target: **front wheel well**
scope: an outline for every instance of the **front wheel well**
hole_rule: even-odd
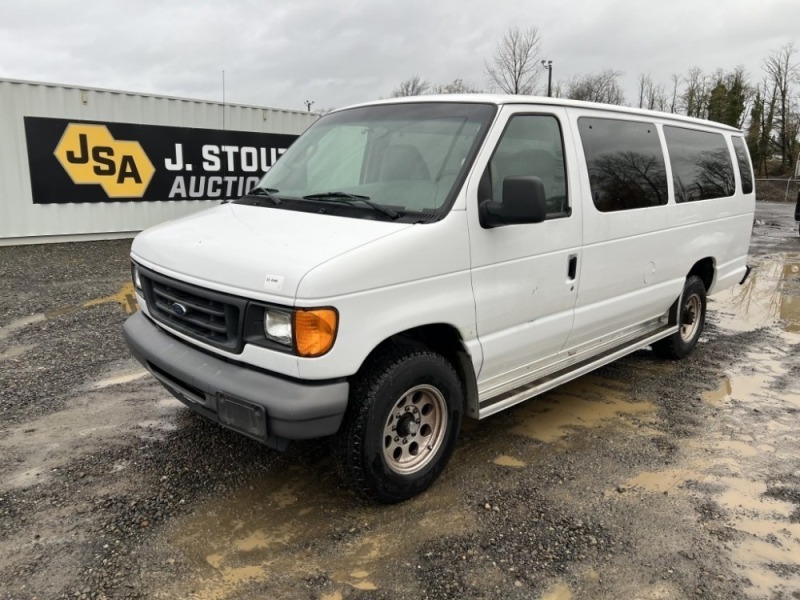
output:
[[[471,359],[464,346],[462,338],[458,330],[450,324],[440,323],[416,327],[393,335],[382,342],[371,351],[359,369],[359,374],[367,367],[390,346],[413,349],[427,349],[443,356],[456,370],[462,385],[463,395],[466,403],[465,410],[467,415],[477,417],[478,395],[476,378]]]

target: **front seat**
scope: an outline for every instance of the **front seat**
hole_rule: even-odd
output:
[[[398,181],[402,180],[431,181],[430,173],[426,163],[420,152],[415,146],[404,144],[387,147],[382,156],[379,174],[379,181]]]

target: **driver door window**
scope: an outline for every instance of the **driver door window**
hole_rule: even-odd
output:
[[[502,202],[503,179],[510,176],[536,176],[543,182],[547,198],[547,217],[551,218],[569,215],[569,207],[567,199],[566,176],[563,145],[559,123],[555,117],[546,115],[519,115],[511,119],[482,178],[480,188],[480,200],[490,199]]]

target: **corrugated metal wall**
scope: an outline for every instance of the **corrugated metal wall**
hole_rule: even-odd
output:
[[[223,107],[221,103],[156,96],[134,93],[0,79],[0,245],[59,240],[56,236],[116,237],[122,234],[139,231],[154,224],[178,217],[214,204],[219,201],[120,202],[61,204],[33,204],[23,117],[27,116],[213,129],[223,129]],[[314,113],[228,104],[224,108],[224,129],[231,130],[298,135],[318,118]]]

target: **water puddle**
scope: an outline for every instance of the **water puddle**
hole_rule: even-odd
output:
[[[718,388],[704,393],[701,399],[710,404],[716,406],[723,406],[732,400],[745,401],[751,401],[756,397],[764,395],[775,378],[774,374],[761,373],[747,376],[737,375],[727,375],[722,378]]]
[[[798,394],[776,385],[776,380],[788,372],[777,360],[774,352],[750,352],[751,363],[761,371],[748,374],[729,374],[721,380],[718,388],[703,395],[705,401],[726,411],[722,428],[682,447],[689,458],[683,461],[684,467],[636,474],[626,484],[641,491],[656,493],[702,489],[720,509],[722,517],[705,523],[707,529],[734,531],[736,535],[730,546],[731,556],[740,574],[751,582],[744,591],[753,598],[783,597],[782,592],[800,589],[800,523],[795,523],[797,504],[770,496],[766,482],[774,465],[793,464],[799,440],[795,407],[800,407]]]
[[[15,359],[29,351],[36,348],[38,346],[35,344],[28,345],[23,345],[13,346],[9,349],[1,353],[0,354],[0,362]]]
[[[633,421],[638,425],[655,422],[656,406],[649,402],[636,401],[632,398],[627,384],[616,381],[611,381],[592,375],[587,375],[562,386],[537,398],[520,407],[515,415],[519,421],[510,431],[516,434],[522,435],[548,443],[559,441],[576,428],[596,428],[613,421],[619,425]]]
[[[116,303],[122,306],[127,314],[131,314],[137,311],[138,307],[132,282],[126,282],[116,294],[105,297],[94,299],[84,303],[81,307],[86,308],[111,303]]]
[[[543,593],[540,600],[573,600],[573,594],[571,589],[565,582],[561,582],[556,584]]]
[[[493,463],[499,466],[514,468],[521,468],[526,466],[526,463],[520,460],[510,456],[506,455],[501,455],[492,460]]]
[[[185,595],[187,585],[195,590],[194,597],[218,600],[234,594],[248,581],[264,582],[279,579],[297,581],[313,576],[324,576],[341,589],[328,591],[328,598],[341,597],[347,589],[366,590],[390,589],[411,592],[416,580],[403,577],[403,582],[385,579],[394,575],[384,565],[412,560],[421,543],[441,536],[462,534],[475,529],[474,515],[471,511],[457,510],[459,493],[445,475],[426,494],[401,504],[387,507],[364,506],[353,502],[352,496],[339,482],[328,459],[322,458],[314,464],[302,466],[295,464],[280,468],[233,495],[207,503],[173,532],[172,543],[195,565],[196,573],[168,593],[178,596]]]
[[[28,421],[21,425],[8,428],[0,438],[0,455],[14,456],[16,460],[0,482],[0,491],[7,489],[22,489],[48,482],[61,467],[87,454],[91,454],[101,447],[117,446],[125,443],[125,433],[140,433],[140,423],[152,423],[154,427],[168,429],[179,404],[177,401],[150,403],[143,402],[135,395],[114,394],[97,390],[72,399],[67,407],[63,410]]]
[[[0,340],[4,340],[11,336],[15,332],[28,326],[46,320],[46,315],[42,313],[37,314],[14,320],[7,325],[0,328]]]
[[[148,371],[143,369],[135,371],[123,373],[95,382],[91,386],[92,389],[100,389],[123,384],[138,380],[148,375]]]
[[[700,481],[704,480],[706,476],[690,469],[684,469],[674,468],[659,471],[647,472],[641,472],[626,482],[626,487],[630,487],[642,489],[647,491],[659,493],[668,492],[681,487],[688,481]]]
[[[784,597],[780,592],[790,592],[800,589],[800,524],[788,522],[788,515],[795,507],[789,503],[767,498],[750,498],[744,504],[746,512],[743,516],[740,512],[732,523],[736,529],[747,536],[735,544],[732,554],[735,563],[751,583],[746,592],[753,598]]]
[[[76,313],[82,309],[105,304],[118,303],[128,315],[136,312],[138,308],[132,282],[126,282],[117,293],[109,296],[90,300],[79,306],[69,306],[16,319],[4,326],[0,327],[0,341],[8,338],[13,334],[30,325],[40,323],[46,320]]]
[[[787,256],[775,260],[767,261],[757,264],[743,285],[737,285],[712,297],[710,307],[718,319],[718,324],[725,329],[736,331],[749,331],[781,322],[786,332],[800,334],[800,263],[786,262]]]

